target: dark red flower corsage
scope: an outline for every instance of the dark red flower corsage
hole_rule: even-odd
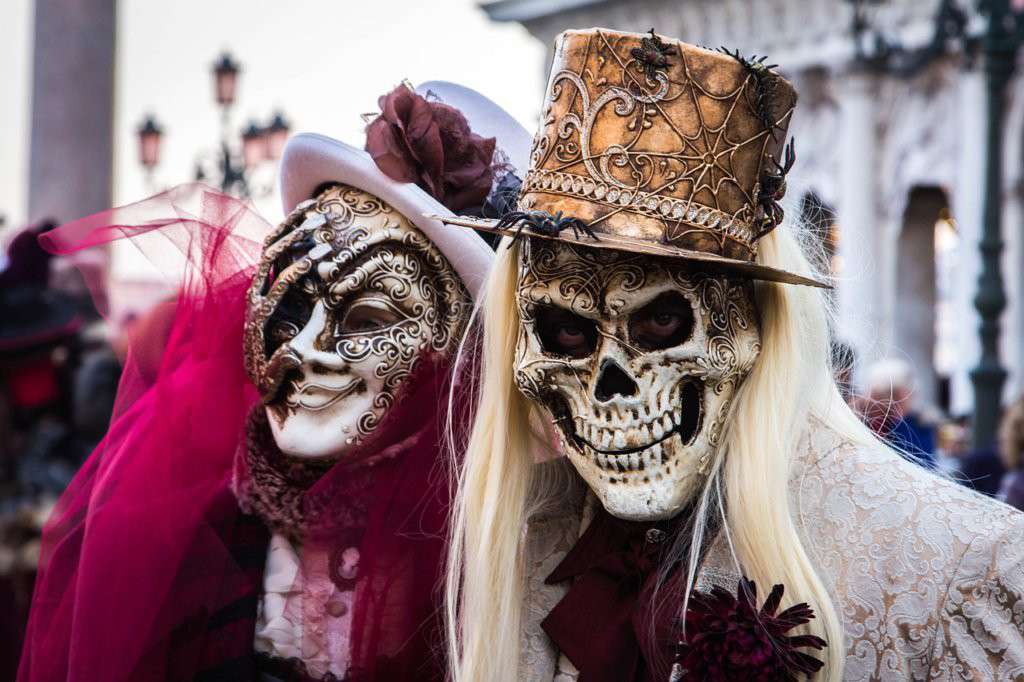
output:
[[[743,577],[739,582],[736,595],[716,586],[708,593],[693,592],[686,616],[685,641],[681,642],[673,673],[674,680],[702,680],[712,682],[732,682],[736,680],[748,680],[752,682],[795,682],[801,674],[809,677],[822,668],[824,662],[797,649],[809,647],[821,651],[827,643],[815,635],[786,636],[787,632],[814,619],[813,610],[804,602],[776,614],[784,592],[784,585],[775,585],[762,607],[758,611],[755,583]]]
[[[482,205],[490,190],[494,175],[492,165],[496,142],[495,138],[484,138],[472,132],[463,114],[451,106],[424,98],[405,85],[400,85],[377,101],[382,113],[367,126],[366,149],[382,172],[395,181],[415,183],[452,211],[458,212],[466,208]]]

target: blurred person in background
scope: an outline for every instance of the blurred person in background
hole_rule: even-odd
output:
[[[900,359],[886,359],[871,366],[868,372],[868,393],[864,416],[867,423],[873,431],[890,445],[911,459],[929,468],[936,468],[934,427],[926,421],[913,403],[914,382],[911,367]]]
[[[7,251],[8,265],[0,274],[0,362],[0,390],[4,393],[9,410],[10,439],[7,444],[4,463],[5,481],[8,485],[5,506],[21,504],[24,499],[42,495],[56,496],[63,490],[95,442],[80,444],[75,423],[74,386],[83,349],[82,336],[83,320],[73,299],[50,287],[50,256],[38,246],[37,238],[55,227],[55,221],[45,221],[23,231],[12,240]],[[97,408],[96,395],[87,400],[89,409]]]
[[[998,449],[994,447],[989,447],[971,451],[965,444],[965,450],[959,460],[956,478],[964,484],[990,497],[996,497],[1000,489],[1002,481],[1006,473],[1006,469]],[[969,433],[970,429],[967,416],[958,420],[963,431],[965,440],[969,442]]]
[[[94,391],[81,401],[74,398],[78,367],[83,346],[81,333],[83,321],[72,298],[50,287],[50,256],[40,248],[36,239],[56,226],[55,221],[48,220],[20,231],[8,244],[0,273],[0,615],[0,679],[14,678],[39,555],[41,529],[57,496],[61,493],[98,437],[83,444],[77,425],[80,409],[85,405],[92,414],[81,413],[82,419],[106,422],[98,393]]]
[[[999,499],[1019,509],[1024,510],[1024,395],[1007,410],[1001,422],[999,437],[999,453],[1007,471],[999,491]]]
[[[955,478],[960,478],[961,469],[969,454],[968,429],[956,420],[949,420],[939,424],[936,429],[936,466],[939,471]]]

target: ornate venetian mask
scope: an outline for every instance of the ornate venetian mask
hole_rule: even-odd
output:
[[[522,241],[517,299],[521,321],[515,361],[515,378],[521,391],[549,411],[560,433],[563,451],[609,512],[621,518],[635,520],[663,519],[675,515],[691,500],[715,455],[735,392],[751,368],[760,350],[760,334],[749,282],[701,271],[682,261],[578,246],[530,237]]]
[[[246,329],[246,369],[260,391],[277,446],[288,455],[305,458],[335,458],[354,453],[382,423],[418,364],[453,351],[467,318],[471,300],[457,274],[433,243],[405,217],[376,196],[346,185],[328,187],[313,200],[300,204],[265,241],[262,258],[250,292]]]

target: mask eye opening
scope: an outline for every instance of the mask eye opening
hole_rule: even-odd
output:
[[[692,304],[687,298],[677,291],[667,291],[660,294],[647,305],[631,314],[628,325],[630,339],[633,345],[645,351],[662,350],[680,345],[692,337],[696,321]]]
[[[538,305],[534,311],[535,329],[544,352],[551,355],[576,359],[584,358],[594,353],[597,346],[598,330],[594,321],[576,314],[566,308],[550,305]]]
[[[390,301],[383,298],[363,296],[355,299],[345,306],[344,311],[337,326],[337,332],[339,336],[344,336],[374,334],[384,331],[406,320],[407,316]]]

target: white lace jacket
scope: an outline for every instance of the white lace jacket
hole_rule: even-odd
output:
[[[845,681],[926,680],[1024,680],[1024,514],[934,475],[888,451],[862,448],[840,440],[833,431],[815,422],[801,448],[799,471],[791,483],[799,526],[820,573],[829,582],[844,623],[846,652]],[[564,593],[565,585],[545,586],[544,580],[575,542],[580,532],[580,505],[573,510],[565,509],[530,521],[526,542],[528,581],[522,648],[521,678],[533,682],[572,682],[576,677],[572,664],[558,653],[539,624]],[[734,590],[739,576],[722,542],[715,542],[702,568],[698,585],[703,589],[713,582]]]

